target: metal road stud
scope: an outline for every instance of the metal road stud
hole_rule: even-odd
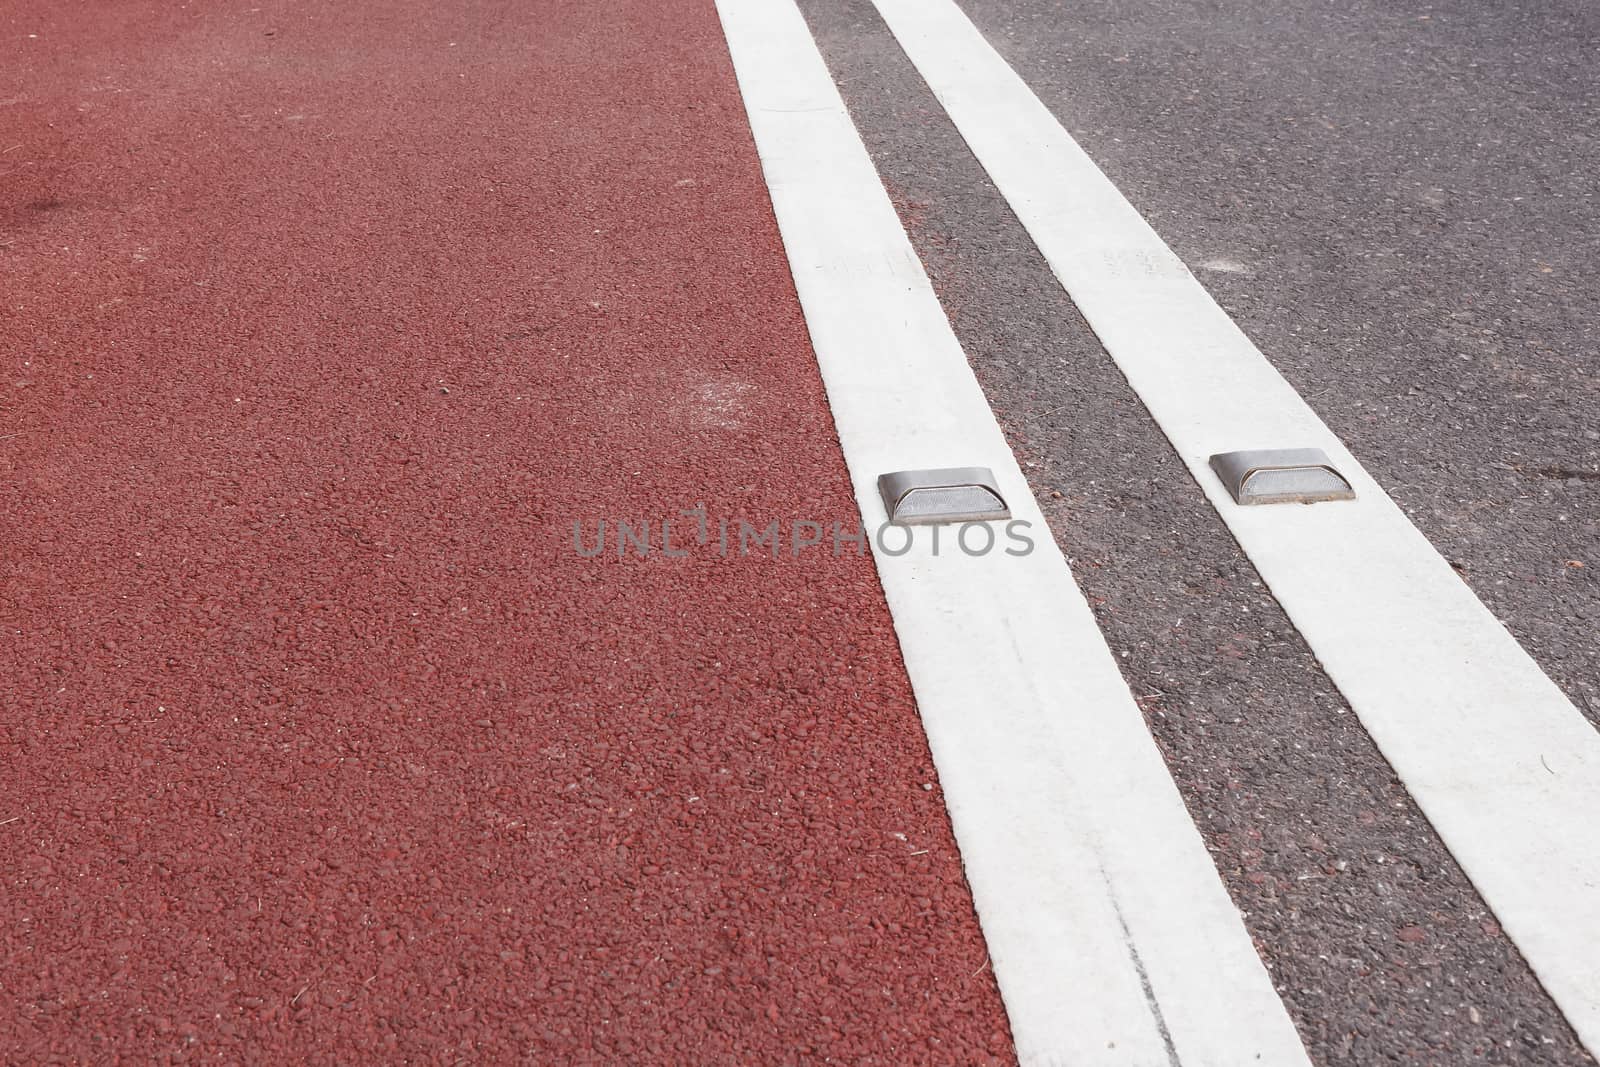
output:
[[[907,525],[970,522],[1010,519],[1011,515],[991,469],[983,467],[956,468],[900,471],[880,475],[878,485],[890,522]]]
[[[1210,465],[1228,489],[1237,504],[1246,505],[1294,502],[1305,503],[1354,499],[1355,495],[1349,481],[1342,476],[1322,450],[1313,448],[1234,451],[1210,456]]]

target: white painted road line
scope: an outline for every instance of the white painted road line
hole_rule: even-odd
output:
[[[1054,542],[793,0],[719,0],[718,6],[864,522],[874,530],[885,517],[875,478],[899,469],[988,465],[1018,519],[1031,524],[1034,552],[1008,556],[1003,525],[975,528],[998,530],[1001,547],[985,555],[966,556],[947,527],[937,556],[924,526],[907,554],[874,553],[949,808],[1021,1060],[1027,1064],[1304,1064],[1306,1055],[1080,591]]]
[[[1287,382],[1283,379],[951,0],[874,0],[881,14],[1086,318],[1408,788],[1590,1050],[1600,1053],[1600,737]],[[1321,447],[1354,485],[1356,501],[1256,507],[1237,506],[1207,464],[1209,455],[1240,448]]]

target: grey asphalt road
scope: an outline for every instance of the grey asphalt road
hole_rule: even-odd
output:
[[[963,6],[990,40],[1576,704],[1600,724],[1600,384],[1600,74],[1600,9],[1582,2],[1315,3],[1310,0],[966,0]],[[1227,533],[866,0],[803,0],[806,15],[974,366],[1034,485],[1235,899],[1316,1062],[1334,1064],[1580,1064],[1593,1063]]]

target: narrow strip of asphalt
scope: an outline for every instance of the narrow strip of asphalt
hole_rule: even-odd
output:
[[[986,465],[994,469],[1014,515],[1034,535],[1031,552],[967,554],[948,529],[940,552],[926,527],[874,552],[1023,1063],[1305,1063],[1305,1053],[1203,846],[1087,605],[1047,528],[806,27],[792,0],[724,0],[719,6],[780,227],[865,523],[875,529],[886,517],[875,486],[879,473],[903,468]]]
[[[1600,849],[1596,848],[1592,814],[1600,808],[1600,736],[1214,301],[953,3],[874,0],[881,14],[1112,356],[1373,737],[1588,1047],[1600,1049]],[[1354,484],[1358,500],[1305,507],[1239,507],[1207,466],[1209,455],[1237,448],[1322,447]]]

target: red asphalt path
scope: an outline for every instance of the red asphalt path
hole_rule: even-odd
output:
[[[796,559],[578,557],[571,523],[669,517],[701,500],[715,517],[856,522],[854,506],[722,38],[710,0],[117,3],[16,0],[0,8],[0,1054],[4,1062],[981,1062],[1014,1054],[871,560],[812,548]]]

